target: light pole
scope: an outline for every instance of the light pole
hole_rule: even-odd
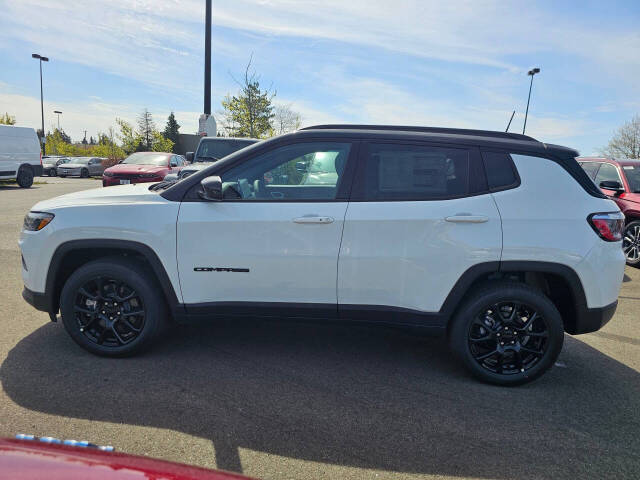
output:
[[[528,114],[529,104],[531,95],[532,85],[534,75],[540,73],[540,68],[536,67],[528,71],[528,75],[531,76],[530,88],[529,91],[526,110],[523,128],[523,135],[525,132]]]
[[[56,110],[52,113],[57,114],[58,126],[58,131],[60,131],[60,114],[64,113],[63,112]]]
[[[49,61],[48,57],[45,57],[35,53],[31,55],[33,59],[39,59],[40,75],[41,99],[41,111],[42,125],[41,123],[42,131],[42,149],[43,155],[46,154],[45,139],[44,121],[43,98],[42,70],[42,61],[47,62]]]

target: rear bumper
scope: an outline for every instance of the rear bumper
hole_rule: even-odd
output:
[[[617,307],[618,302],[617,300],[607,306],[595,308],[587,308],[577,316],[576,323],[574,331],[569,331],[570,334],[582,334],[594,332],[598,330],[608,323],[614,315]]]
[[[32,291],[25,287],[24,287],[22,292],[22,296],[24,300],[38,310],[46,312],[50,311],[49,310],[49,300],[45,293],[41,293]]]

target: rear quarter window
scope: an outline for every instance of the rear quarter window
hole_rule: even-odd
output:
[[[491,191],[503,190],[516,187],[520,183],[516,168],[510,155],[505,152],[483,151],[482,155],[484,163],[488,186]]]

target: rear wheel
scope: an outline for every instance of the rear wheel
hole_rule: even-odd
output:
[[[54,177],[57,176],[57,172],[56,168],[51,168],[49,171],[49,175],[50,177]]]
[[[504,282],[496,282],[478,290],[465,302],[456,315],[449,332],[450,347],[470,372],[483,381],[500,385],[517,385],[529,382],[539,377],[553,365],[561,350],[564,338],[564,331],[561,317],[555,306],[543,293],[524,284]]]
[[[625,229],[623,239],[623,251],[625,255],[627,265],[634,266],[632,267],[640,268],[640,221],[635,220],[625,226]]]
[[[81,171],[81,178],[88,178],[89,176],[89,170],[85,168],[84,167]]]
[[[160,331],[167,315],[164,300],[148,269],[132,260],[125,261],[120,258],[109,258],[93,261],[81,267],[73,273],[66,283],[61,294],[61,311],[63,323],[67,331],[80,346],[95,354],[114,357],[131,355],[139,352],[150,345]]]
[[[18,185],[22,188],[28,188],[32,186],[34,178],[34,174],[32,168],[24,165],[19,168],[18,173],[16,179]]]

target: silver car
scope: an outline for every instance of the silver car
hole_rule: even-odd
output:
[[[77,176],[82,178],[86,178],[90,176],[100,176],[104,173],[104,168],[102,164],[103,159],[96,157],[73,157],[69,162],[59,166],[57,169],[58,176],[62,177],[71,176]]]

